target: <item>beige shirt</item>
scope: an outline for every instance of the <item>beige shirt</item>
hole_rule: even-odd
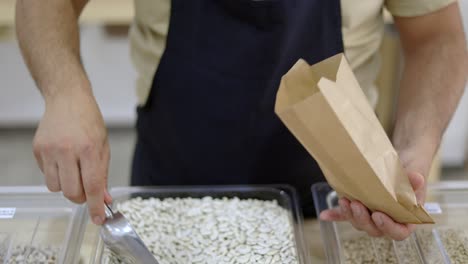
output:
[[[344,52],[362,88],[373,106],[377,104],[378,96],[375,82],[379,69],[380,62],[378,52],[384,32],[383,8],[386,7],[392,15],[408,17],[426,14],[437,10],[456,0],[341,0],[342,28]],[[164,50],[169,25],[170,7],[171,0],[135,0],[135,9],[136,15],[130,31],[131,53],[132,60],[136,67],[138,75],[136,83],[139,104],[145,103],[149,93],[156,68]]]

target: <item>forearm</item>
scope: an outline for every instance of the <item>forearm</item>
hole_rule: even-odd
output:
[[[400,88],[393,138],[393,143],[402,156],[403,163],[410,163],[417,168],[412,168],[427,176],[433,157],[437,151],[443,134],[456,108],[466,84],[467,60],[465,37],[461,34],[453,36],[442,36],[428,41],[416,49],[405,49],[405,66]],[[420,159],[415,163],[414,159]]]
[[[69,93],[77,89],[90,93],[90,85],[80,61],[78,18],[86,2],[55,0],[49,0],[46,4],[40,1],[24,0],[18,0],[16,8],[16,27],[19,44],[23,54],[24,59],[30,71],[32,76],[44,97],[46,101],[51,99],[61,93]]]

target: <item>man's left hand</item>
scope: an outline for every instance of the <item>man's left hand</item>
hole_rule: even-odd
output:
[[[403,224],[396,222],[390,217],[384,213],[380,212],[370,212],[360,201],[351,201],[345,198],[339,198],[339,207],[322,211],[320,215],[320,219],[326,221],[348,221],[357,229],[365,232],[374,237],[387,236],[394,240],[403,240],[410,236],[410,235],[415,228],[415,224]],[[408,176],[416,195],[417,200],[419,204],[423,204],[425,199],[426,189],[425,177],[419,173],[413,172],[409,172]]]

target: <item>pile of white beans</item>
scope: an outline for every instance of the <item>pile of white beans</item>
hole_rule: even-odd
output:
[[[265,263],[298,264],[298,259],[295,244],[291,215],[287,210],[278,205],[276,201],[267,201],[252,199],[226,198],[219,199],[210,197],[205,197],[201,199],[191,198],[174,198],[160,199],[152,198],[148,199],[136,198],[118,204],[117,209],[125,215],[160,264],[201,263],[221,264],[226,263]],[[106,250],[104,263],[122,263],[118,257]]]

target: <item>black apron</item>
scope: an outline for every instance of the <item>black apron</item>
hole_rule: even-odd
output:
[[[314,215],[310,186],[315,182],[324,180],[318,165],[274,114],[274,103],[281,76],[301,57],[311,64],[342,52],[340,0],[172,0],[170,22],[166,48],[156,72],[149,97],[145,105],[138,108],[137,141],[132,170],[131,185],[207,185],[230,184],[274,184],[283,183],[293,185],[299,192],[304,215]]]

